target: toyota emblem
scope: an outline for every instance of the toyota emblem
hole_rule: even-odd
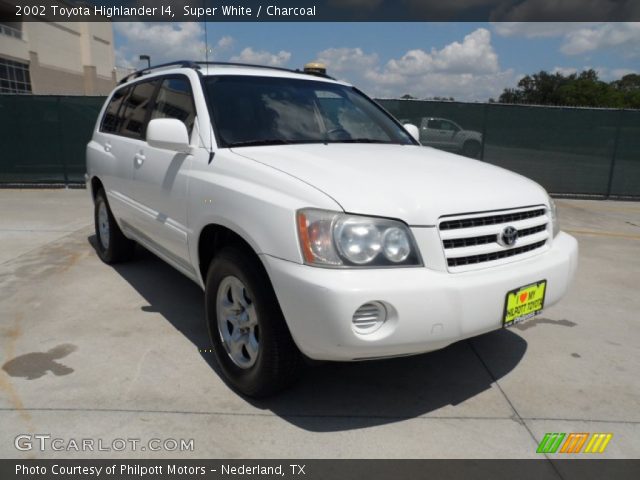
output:
[[[506,247],[512,247],[516,243],[518,236],[518,230],[512,226],[508,226],[503,229],[501,233],[498,237],[498,243]]]

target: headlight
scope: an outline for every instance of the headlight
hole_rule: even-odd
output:
[[[554,238],[559,233],[559,229],[557,215],[557,211],[555,203],[549,194],[548,196],[549,206],[549,214],[551,219],[552,225],[552,234]]]
[[[363,265],[369,263],[376,258],[382,249],[382,235],[376,224],[364,222],[354,217],[346,217],[338,220],[335,225],[334,230],[334,237],[337,248],[342,257],[357,265]]]
[[[382,240],[383,248],[383,252],[386,258],[391,261],[397,263],[402,262],[407,259],[411,252],[411,241],[406,230],[398,227],[392,227],[385,230]]]
[[[297,212],[298,233],[304,259],[307,264],[331,267],[406,266],[420,266],[422,263],[412,235],[408,227],[400,221],[354,215],[314,209],[304,209]]]

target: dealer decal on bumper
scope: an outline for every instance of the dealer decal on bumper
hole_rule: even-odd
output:
[[[541,281],[518,288],[507,293],[503,319],[503,326],[508,327],[533,317],[541,312],[544,306],[547,280],[542,280]]]

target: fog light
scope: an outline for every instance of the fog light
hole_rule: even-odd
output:
[[[387,312],[385,307],[382,303],[375,301],[371,302],[368,302],[359,307],[355,312],[352,319],[353,327],[354,331],[360,334],[369,334],[374,332],[380,328],[387,318]]]

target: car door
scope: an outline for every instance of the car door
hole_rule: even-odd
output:
[[[112,151],[118,159],[120,165],[130,172],[126,187],[119,195],[114,193],[114,197],[125,206],[126,212],[122,217],[123,221],[121,227],[126,234],[137,236],[145,227],[146,209],[140,198],[135,182],[135,170],[138,166],[144,153],[144,134],[149,108],[156,88],[159,82],[153,79],[134,83],[129,86],[128,92],[119,109],[117,120],[117,130],[111,144]]]
[[[445,133],[441,128],[441,120],[433,118],[422,118],[420,136],[421,143],[437,148],[443,148]]]
[[[125,225],[130,224],[133,220],[135,213],[132,207],[132,200],[133,164],[128,157],[127,146],[120,135],[120,130],[122,123],[122,117],[131,90],[130,86],[125,86],[116,90],[111,97],[102,117],[100,125],[90,144],[97,159],[95,163],[100,170],[99,175],[103,182],[111,210],[120,222],[124,221]]]
[[[136,199],[144,209],[143,221],[144,239],[147,246],[176,265],[191,272],[192,268],[189,262],[187,235],[187,211],[188,173],[193,157],[188,154],[152,147],[146,141],[142,141],[139,149],[136,153],[133,176]],[[158,85],[148,112],[147,122],[157,118],[176,118],[184,123],[190,136],[192,135],[196,116],[191,85],[187,76],[178,74],[158,78]]]
[[[440,122],[441,142],[441,148],[448,150],[455,150],[459,149],[457,138],[457,134],[461,129],[454,123],[450,121],[442,119]]]

